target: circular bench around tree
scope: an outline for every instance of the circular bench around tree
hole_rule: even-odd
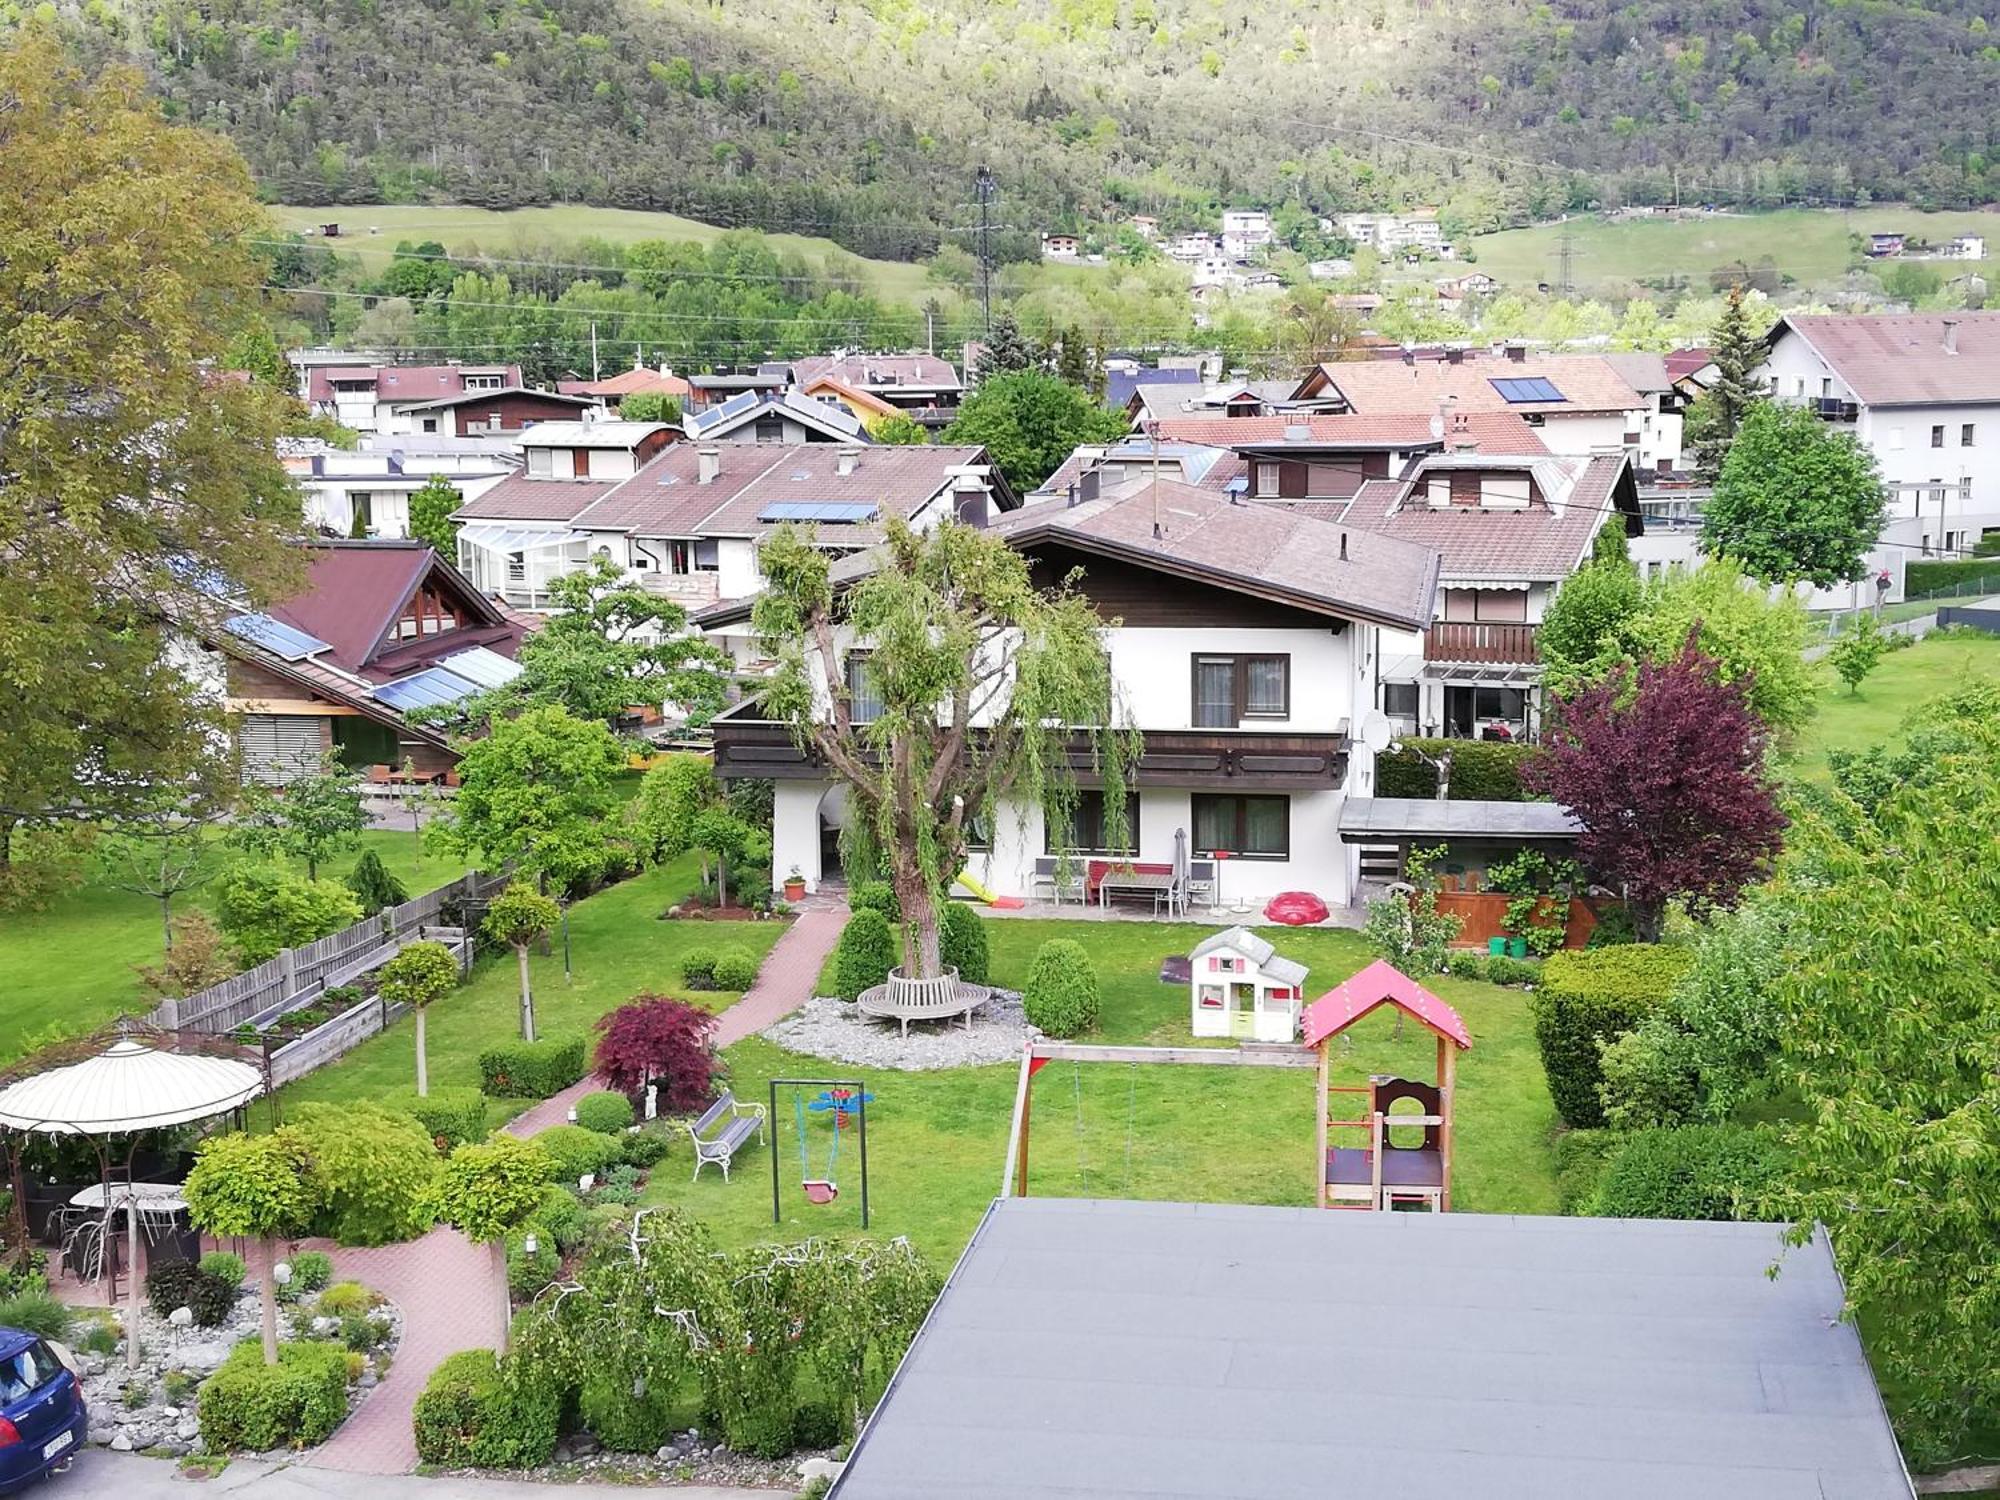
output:
[[[971,1029],[972,1013],[991,997],[990,987],[960,981],[957,968],[948,968],[937,977],[912,979],[904,976],[899,968],[890,969],[886,983],[863,991],[857,1001],[858,1010],[872,1018],[897,1020],[906,1039],[911,1021],[949,1020],[963,1015],[967,1030]]]

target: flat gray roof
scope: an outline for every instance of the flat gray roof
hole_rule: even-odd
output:
[[[1398,1213],[1054,1199],[1002,1199],[992,1206],[832,1491],[835,1500],[1146,1500],[1162,1497],[1567,1500],[1911,1500],[1912,1490],[1854,1327],[1838,1321],[1843,1294],[1823,1235],[1786,1257],[1775,1281],[1765,1274],[1780,1252],[1778,1225]]]
[[[1425,837],[1566,840],[1577,838],[1582,828],[1571,812],[1556,803],[1349,797],[1342,806],[1338,827],[1342,842],[1374,842]]]

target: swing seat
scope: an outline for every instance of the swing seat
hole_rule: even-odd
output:
[[[818,1206],[830,1203],[836,1199],[839,1191],[837,1185],[829,1181],[819,1180],[805,1180],[802,1184],[804,1195],[809,1203]]]

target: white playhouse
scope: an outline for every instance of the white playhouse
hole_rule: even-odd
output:
[[[1203,1037],[1233,1037],[1280,1043],[1295,1040],[1307,972],[1306,966],[1277,955],[1272,945],[1240,925],[1217,933],[1195,947],[1190,956],[1193,1034]]]

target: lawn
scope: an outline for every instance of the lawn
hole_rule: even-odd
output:
[[[1957,634],[1930,636],[1909,648],[1886,655],[1856,695],[1828,671],[1818,711],[1783,764],[1793,774],[1816,778],[1825,775],[1826,754],[1829,749],[1857,750],[1897,741],[1903,720],[1912,710],[1941,695],[1981,680],[2000,680],[2000,636]]]
[[[761,959],[785,929],[783,922],[662,921],[660,913],[695,890],[697,859],[692,854],[612,887],[571,907],[569,921],[572,977],[565,981],[560,936],[547,955],[531,955],[531,981],[540,1036],[587,1031],[596,1018],[643,991],[674,992],[718,1011],[740,997],[723,991],[689,996],[679,986],[680,958],[695,947],[737,946]],[[429,1074],[434,1087],[480,1085],[477,1056],[489,1044],[518,1036],[518,976],[511,951],[480,960],[469,983],[432,1007],[427,1024]],[[406,1021],[283,1091],[281,1102],[350,1102],[375,1098],[414,1087],[413,1027]],[[489,1104],[489,1124],[499,1125],[534,1101],[508,1100]]]
[[[1977,212],[1922,213],[1892,204],[1848,211],[1799,209],[1684,220],[1654,219],[1607,221],[1590,217],[1479,236],[1470,241],[1479,267],[1512,288],[1556,280],[1559,242],[1565,232],[1573,238],[1573,277],[1586,294],[1609,284],[1678,274],[1703,287],[1713,267],[1743,259],[1754,265],[1767,255],[1794,280],[1807,284],[1838,278],[1849,267],[1849,235],[1895,230],[1936,242],[1965,232],[1994,236],[2000,229],[2000,214]],[[1928,262],[1948,277],[1981,263]]]
[[[340,208],[275,206],[270,211],[283,228],[302,232],[332,221],[342,225],[342,237],[326,243],[341,255],[357,255],[372,266],[389,260],[399,239],[434,240],[453,253],[475,250],[504,257],[521,247],[592,237],[624,244],[650,240],[690,241],[707,246],[728,231],[724,228],[666,213],[568,205],[498,211],[454,205],[352,205]],[[798,255],[823,268],[865,280],[875,295],[888,301],[919,305],[936,290],[921,265],[862,258],[826,239],[788,234],[764,236],[773,252]]]
[[[1311,1202],[1313,1075],[1279,1070],[1057,1063],[1037,1075],[1030,1152],[1030,1190],[1043,1196],[1099,1196],[1299,1205]],[[1017,1077],[1015,1066],[920,1074],[868,1073],[872,1233],[905,1235],[944,1265],[956,1257],[1000,1183]],[[1435,987],[1464,1014],[1476,1041],[1461,1063],[1454,1208],[1491,1212],[1552,1213],[1557,1207],[1548,1140],[1555,1121],[1528,1021],[1525,992],[1441,978]],[[807,1164],[800,1162],[795,1107],[785,1092],[774,1124],[783,1222],[771,1223],[770,1159],[757,1147],[738,1157],[736,1179],[726,1185],[712,1167],[691,1183],[692,1154],[681,1140],[648,1187],[648,1201],[679,1203],[707,1221],[725,1244],[859,1230],[859,1183],[854,1139],[844,1139],[830,1175],[831,1129],[824,1115],[807,1114]],[[1074,936],[1090,951],[1105,989],[1097,1041],[1150,1045],[1189,1044],[1187,988],[1156,979],[1161,957],[1186,951],[1212,928],[1005,919],[988,922],[996,983],[1018,988],[1039,944],[1053,936]],[[1338,1053],[1339,1082],[1358,1083],[1371,1071],[1429,1079],[1435,1050],[1430,1035],[1383,1014],[1364,1021]],[[854,1070],[789,1053],[755,1037],[727,1051],[738,1097],[763,1102],[771,1076],[833,1078]],[[1311,990],[1328,988],[1373,957],[1357,933],[1272,929],[1267,936],[1312,969]],[[835,1177],[842,1191],[832,1206],[807,1206],[798,1187],[802,1172]],[[1359,1113],[1357,1096],[1335,1096],[1335,1115]]]
[[[19,1055],[22,1044],[55,1024],[91,1026],[145,1005],[134,966],[155,963],[162,956],[163,942],[158,902],[105,885],[100,872],[78,889],[60,894],[44,911],[9,914],[0,925],[0,996],[8,1024],[0,1039],[0,1065]],[[425,856],[412,832],[375,830],[363,835],[360,848],[373,849],[414,895],[448,883],[465,872],[461,862]],[[338,854],[322,868],[322,875],[343,879],[359,856],[359,849]],[[211,897],[207,886],[175,901],[175,911],[209,907]],[[214,866],[220,871],[227,858],[218,851]]]

